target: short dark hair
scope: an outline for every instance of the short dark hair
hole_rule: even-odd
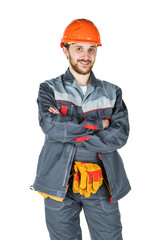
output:
[[[63,46],[67,48],[68,51],[70,44],[66,43],[64,43]]]

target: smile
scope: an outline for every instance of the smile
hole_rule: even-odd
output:
[[[87,66],[89,65],[89,62],[79,61],[82,65]]]

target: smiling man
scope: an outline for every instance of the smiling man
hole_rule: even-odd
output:
[[[70,71],[74,71],[74,74],[87,75],[84,77],[89,79],[89,77],[90,73],[95,61],[97,50],[97,45],[92,43],[74,43],[70,44],[70,50],[68,51],[65,46],[63,49],[65,54],[69,60],[69,65]],[[68,48],[69,50],[69,47]]]
[[[129,134],[129,126],[127,109],[122,99],[122,90],[117,86],[108,82],[97,79],[92,72],[92,68],[96,59],[98,45],[101,46],[100,34],[96,26],[90,21],[86,19],[76,19],[69,24],[65,30],[60,44],[69,62],[69,67],[65,73],[54,79],[48,80],[41,84],[38,97],[39,117],[39,122],[42,129],[45,134],[45,142],[39,157],[39,161],[37,169],[37,173],[33,188],[41,194],[45,200],[45,206],[46,222],[51,240],[81,240],[82,236],[80,224],[80,213],[83,208],[85,215],[92,240],[122,240],[122,228],[118,204],[118,200],[125,196],[130,191],[130,185],[120,156],[116,150],[125,145]]]

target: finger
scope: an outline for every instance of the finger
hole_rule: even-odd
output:
[[[109,120],[108,119],[104,119],[102,120],[103,124],[103,127],[104,129],[109,127]]]
[[[51,107],[49,109],[50,112],[56,114],[60,114],[60,111],[59,113],[58,109]]]
[[[56,112],[51,106],[49,109],[49,112],[56,114]]]
[[[49,107],[51,108],[47,109],[51,112],[53,112],[53,108]]]
[[[104,120],[106,121],[106,127],[110,126],[109,125],[109,120],[108,119]]]
[[[54,105],[53,108],[54,110],[58,111],[58,110]]]
[[[59,110],[54,106],[53,108],[57,114],[60,114]]]

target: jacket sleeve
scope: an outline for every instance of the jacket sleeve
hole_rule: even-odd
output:
[[[90,122],[85,120],[80,125],[77,121],[72,115],[70,111],[72,109],[68,109],[67,112],[66,116],[65,116],[61,114],[55,114],[51,113],[48,111],[49,107],[53,107],[53,106],[57,107],[55,99],[53,90],[45,83],[41,83],[43,84],[40,84],[39,92],[37,101],[39,110],[39,123],[43,131],[48,137],[50,141],[60,142],[64,143],[67,142],[76,144],[75,138],[81,137],[84,141],[88,139],[88,136],[92,135],[95,131],[94,128],[86,128],[82,125],[87,125],[87,126],[91,124]],[[96,124],[97,129],[103,129],[102,122],[102,121],[97,120],[93,123]]]
[[[97,152],[101,153],[105,153],[114,151],[124,146],[127,141],[129,134],[129,129],[128,112],[125,104],[123,100],[122,99],[122,93],[121,89],[117,86],[116,93],[116,100],[111,120],[111,124],[108,128],[104,130],[100,130],[94,133],[88,141],[83,142],[87,149]]]

